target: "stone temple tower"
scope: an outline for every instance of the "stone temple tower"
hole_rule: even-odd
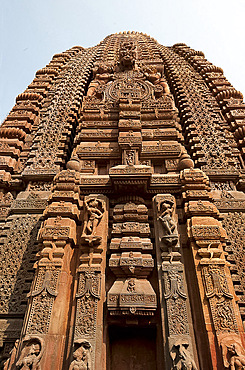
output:
[[[234,89],[224,76],[223,71],[206,60],[204,54],[183,44],[165,47],[149,36],[134,31],[107,36],[99,45],[89,48],[76,47],[55,56],[46,67],[38,71],[33,81],[23,93],[17,96],[15,105],[0,128],[0,222],[1,226],[0,337],[2,367],[6,370],[22,369],[43,370],[98,370],[245,369],[244,328],[245,310],[244,224],[245,216],[245,169],[243,160],[245,155],[245,107],[241,93]]]

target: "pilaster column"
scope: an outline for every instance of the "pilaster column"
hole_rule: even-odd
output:
[[[208,336],[209,350],[212,360],[212,369],[230,368],[236,356],[241,359],[244,358],[244,332],[233,286],[223,247],[226,239],[226,235],[225,231],[222,227],[221,222],[216,219],[218,215],[218,211],[215,205],[213,204],[208,185],[209,181],[206,175],[199,169],[182,170],[181,179],[183,187],[183,195],[185,215],[187,223],[188,243],[194,263],[195,274],[192,275],[192,285],[195,286],[195,276],[200,296],[199,298],[192,295],[192,309],[196,322],[203,317],[203,322]],[[203,357],[208,355],[207,349],[201,348],[201,342],[199,338],[200,351]],[[196,303],[200,310],[199,316],[195,309]],[[198,299],[200,299],[200,307],[198,304]],[[194,291],[190,285],[190,290]]]
[[[192,337],[191,339],[189,320],[187,312],[187,294],[184,279],[184,266],[182,260],[181,251],[177,227],[177,215],[175,211],[175,198],[170,194],[158,194],[153,198],[154,216],[154,224],[156,248],[157,269],[158,275],[160,295],[160,305],[163,335],[163,341],[168,350],[165,354],[165,364],[167,369],[186,368],[197,369],[193,356]]]
[[[34,281],[29,296],[29,307],[26,315],[22,333],[20,340],[12,354],[10,360],[5,365],[5,369],[26,368],[39,369],[62,369],[66,367],[66,347],[67,335],[69,327],[70,311],[70,307],[73,289],[73,277],[75,268],[74,247],[76,243],[77,224],[80,206],[78,182],[75,172],[63,171],[55,177],[52,195],[49,201],[50,203],[44,213],[45,220],[39,232],[39,240],[41,250],[39,254],[40,258],[36,266],[37,269]]]
[[[106,299],[105,294],[105,278],[106,256],[108,229],[108,199],[102,195],[92,194],[84,197],[84,210],[83,215],[84,219],[80,250],[80,263],[77,270],[78,276],[78,285],[76,297],[76,315],[73,348],[73,357],[69,369],[74,370],[80,368],[91,370],[101,370],[106,368],[106,358],[103,325],[103,307]]]

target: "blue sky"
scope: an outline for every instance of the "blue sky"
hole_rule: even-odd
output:
[[[197,50],[202,50],[208,60],[214,64],[223,68],[225,75],[232,84],[245,95],[245,49],[244,45],[245,33],[245,0],[207,0],[203,1],[195,0],[100,0],[0,0],[0,121],[4,119],[15,103],[15,98],[19,93],[23,92],[33,79],[36,71],[48,64],[54,54],[78,45],[85,47],[94,46],[109,34],[126,30],[140,31],[150,35],[163,45],[170,46],[178,42],[183,42]]]

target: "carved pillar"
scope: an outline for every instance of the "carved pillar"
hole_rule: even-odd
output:
[[[12,369],[13,361],[17,368],[27,366],[34,369],[61,369],[66,366],[65,349],[68,326],[70,315],[70,304],[72,296],[73,278],[75,268],[74,253],[73,247],[76,243],[76,223],[78,219],[80,204],[78,192],[77,179],[74,172],[64,171],[55,177],[52,195],[50,198],[50,203],[44,213],[45,220],[39,232],[39,238],[42,248],[39,254],[40,258],[32,288],[29,294],[29,308],[26,315],[20,342],[10,359],[9,364],[6,364],[6,369]]]
[[[190,259],[192,255],[195,274],[192,275],[192,280],[190,290],[192,297],[192,309],[195,317],[195,321],[203,320],[208,337],[209,350],[212,358],[212,369],[230,368],[235,356],[244,356],[243,342],[244,340],[244,332],[228,265],[224,255],[224,245],[226,237],[225,231],[222,227],[220,222],[216,219],[218,211],[212,201],[209,189],[207,176],[200,170],[196,169],[182,171],[181,177],[183,188],[183,197],[185,204],[185,213],[187,221],[188,244],[191,250]],[[204,349],[199,337],[199,348],[203,358],[208,356],[207,347]],[[199,293],[197,296],[192,295],[195,290],[195,275]],[[197,309],[195,312],[195,304],[200,310],[199,315]],[[231,349],[231,343],[238,349]],[[200,300],[198,304],[198,297],[200,293]]]
[[[103,307],[105,300],[105,280],[106,252],[108,229],[108,201],[105,196],[92,194],[85,197],[84,202],[84,219],[83,230],[81,238],[80,255],[80,263],[77,271],[78,275],[78,285],[76,297],[76,316],[74,333],[73,356],[69,369],[85,368],[88,370],[98,370],[106,368],[106,362],[103,323]]]
[[[184,282],[184,266],[182,262],[177,226],[177,216],[175,213],[175,198],[170,194],[158,194],[153,198],[154,206],[154,224],[156,247],[157,267],[159,283],[160,293],[161,317],[162,321],[164,342],[167,345],[171,359],[165,353],[165,358],[166,368],[187,368],[188,365],[192,369],[197,369],[193,357],[193,352],[192,339],[190,335],[190,328],[187,311],[187,295]]]

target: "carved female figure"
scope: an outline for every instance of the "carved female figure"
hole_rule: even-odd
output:
[[[99,199],[91,198],[93,199],[85,200],[85,205],[87,212],[88,216],[88,220],[86,222],[85,220],[84,233],[86,235],[95,235],[95,231],[98,224],[103,215],[104,211],[103,203]]]
[[[75,358],[71,363],[69,369],[70,370],[90,370],[92,369],[91,364],[91,347],[90,343],[86,341],[82,341],[79,347],[74,351],[73,356]]]
[[[174,220],[173,222],[172,217],[174,209],[174,202],[170,200],[165,200],[161,203],[160,208],[160,212],[158,217],[161,222],[162,226],[164,230],[167,235],[172,235],[174,231],[176,226]]]
[[[39,338],[35,337],[36,338],[26,337],[27,338],[23,341],[24,345],[21,351],[21,353],[19,359],[16,363],[16,365],[17,369],[28,370],[32,369],[33,370],[37,370],[40,368],[39,363],[43,353],[43,340]]]
[[[230,357],[229,361],[230,367],[231,370],[240,370],[245,369],[245,357],[243,354],[239,353],[240,351],[236,348],[239,347],[235,344],[231,344],[233,345],[227,346],[227,348],[228,356]]]

